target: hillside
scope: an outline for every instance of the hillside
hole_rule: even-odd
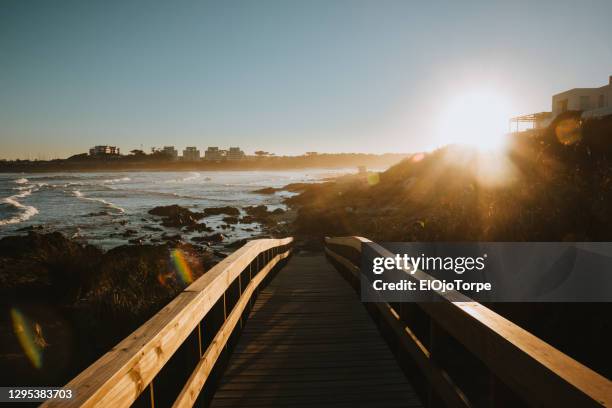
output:
[[[454,146],[449,146],[427,154],[414,155],[378,175],[372,173],[365,177],[346,177],[322,184],[305,186],[301,194],[286,200],[298,213],[294,226],[295,234],[311,242],[320,242],[323,236],[360,235],[379,242],[406,241],[612,241],[612,117],[580,123],[577,113],[568,112],[537,137],[513,136],[504,155],[492,155]],[[600,334],[612,330],[610,318],[611,304],[583,303],[505,303],[488,306],[578,360],[609,377],[612,373],[605,362],[610,354],[608,341]]]
[[[508,150],[502,154],[482,153],[457,146],[448,146],[427,154],[413,155],[379,175],[371,174],[367,177],[341,179],[321,185],[307,186],[302,195],[289,199],[288,203],[299,209],[295,232],[303,235],[356,234],[382,241],[477,241],[599,241],[612,239],[612,117],[580,123],[571,112],[557,120],[538,137],[515,136],[509,141]]]

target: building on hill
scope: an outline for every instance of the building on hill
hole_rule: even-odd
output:
[[[542,112],[523,115],[511,118],[509,123],[510,131],[518,132],[522,130],[531,131],[541,129],[546,127],[560,114],[567,111],[582,111],[582,118],[591,118],[612,115],[612,75],[610,75],[608,84],[597,88],[575,88],[556,94],[552,96],[552,104],[550,112]]]
[[[225,159],[223,152],[225,151],[221,150],[217,147],[213,146],[209,146],[205,152],[204,159],[208,161],[220,161]]]
[[[245,153],[238,147],[230,147],[227,153],[227,160],[234,161],[241,160],[245,158]]]
[[[185,161],[199,161],[200,159],[200,151],[194,146],[190,147],[186,147],[183,151],[182,160]]]
[[[90,149],[89,150],[89,155],[92,156],[101,156],[116,155],[120,155],[120,150],[119,148],[115,146],[103,145],[97,145]]]
[[[569,110],[582,111],[584,117],[597,117],[612,114],[612,75],[610,75],[608,84],[597,88],[576,88],[556,94],[552,98],[552,111],[554,117],[561,113]]]
[[[167,155],[173,160],[178,160],[178,150],[173,146],[164,146],[161,152]]]

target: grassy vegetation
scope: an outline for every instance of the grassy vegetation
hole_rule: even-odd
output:
[[[612,118],[586,122],[571,131],[577,139],[572,144],[564,145],[558,140],[565,140],[559,123],[576,120],[575,114],[570,113],[559,118],[538,137],[515,136],[510,140],[507,152],[500,156],[455,146],[448,146],[427,154],[414,155],[375,177],[348,178],[313,186],[307,186],[301,195],[288,200],[289,204],[299,208],[295,231],[300,234],[318,236],[326,235],[355,234],[381,241],[598,241],[612,239]]]
[[[191,267],[192,278],[196,279],[216,262],[211,252],[188,244],[143,245],[123,246],[104,252],[94,246],[82,245],[58,233],[40,234],[33,232],[26,236],[8,237],[0,240],[0,357],[0,383],[7,385],[62,385],[102,355],[164,306],[188,284],[180,277],[172,263],[170,252],[178,248]],[[31,346],[43,356],[39,368],[32,364],[15,334],[13,315],[16,311],[27,320],[25,324],[31,328]]]

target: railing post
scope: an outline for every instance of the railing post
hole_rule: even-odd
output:
[[[203,354],[202,334],[202,328],[201,330],[202,322],[198,323],[198,341],[199,357],[202,358]]]
[[[154,380],[152,379],[149,385],[150,395],[150,404],[151,408],[155,408],[154,388]]]
[[[244,271],[242,271],[238,276],[239,293],[238,300],[241,298],[242,294],[242,275]],[[242,314],[239,320],[240,324],[240,328],[242,328],[243,324],[243,323]]]

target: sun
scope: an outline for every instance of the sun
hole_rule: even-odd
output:
[[[509,115],[508,105],[501,93],[486,89],[465,92],[454,96],[442,110],[439,120],[439,139],[448,144],[468,145],[482,151],[499,151],[504,149],[507,138],[507,126]]]

